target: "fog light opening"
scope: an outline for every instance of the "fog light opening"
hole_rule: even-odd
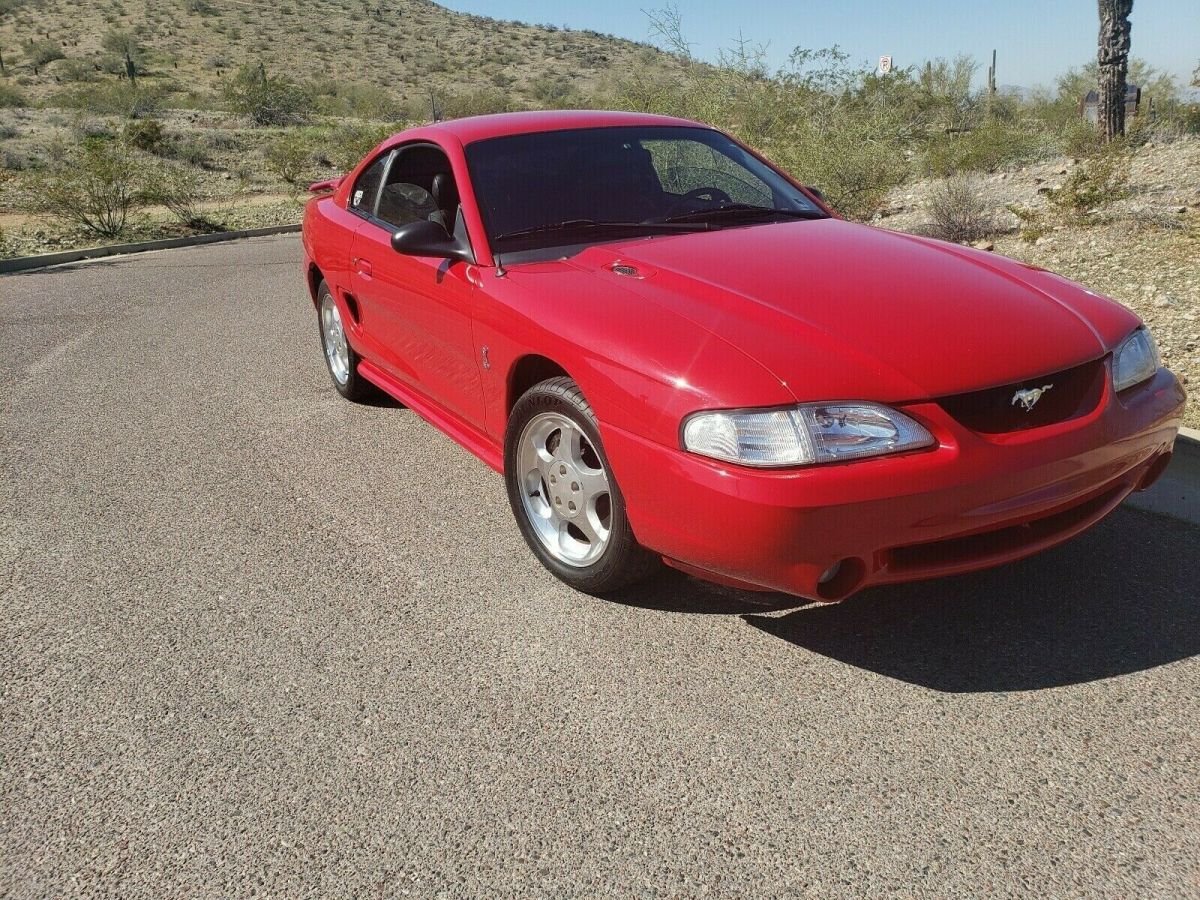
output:
[[[1161,476],[1165,471],[1169,465],[1172,457],[1172,452],[1168,451],[1159,455],[1151,464],[1148,468],[1138,484],[1136,490],[1143,491],[1152,486]]]
[[[861,559],[853,558],[844,558],[834,563],[819,577],[816,588],[818,596],[824,600],[831,601],[843,599],[855,591],[861,583],[865,575],[865,566]]]

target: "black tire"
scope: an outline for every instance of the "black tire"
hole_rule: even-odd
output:
[[[345,398],[354,402],[366,402],[377,398],[377,392],[374,386],[358,373],[358,363],[360,358],[349,342],[348,335],[345,339],[348,361],[348,370],[344,380],[340,380],[334,369],[326,346],[327,338],[322,320],[322,311],[326,301],[336,304],[333,293],[323,279],[318,286],[316,307],[318,332],[321,348],[327,371],[336,390]],[[340,319],[340,309],[338,313]]]
[[[529,389],[516,403],[508,422],[505,438],[505,478],[509,502],[525,541],[543,566],[565,583],[585,593],[600,595],[619,590],[645,578],[660,568],[660,560],[638,544],[628,523],[624,501],[603,448],[596,419],[587,401],[573,380],[566,377],[557,377],[542,382]],[[530,520],[524,501],[525,481],[518,462],[521,438],[527,425],[534,417],[547,412],[556,413],[570,419],[580,430],[596,454],[607,475],[609,535],[607,543],[598,559],[585,566],[568,564],[554,557],[546,548]]]

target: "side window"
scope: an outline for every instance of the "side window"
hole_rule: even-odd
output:
[[[426,144],[405,148],[392,164],[381,192],[377,216],[394,227],[421,220],[433,220],[452,230],[457,217],[459,204],[449,161],[441,150]]]
[[[741,165],[714,149],[694,140],[646,140],[641,143],[650,154],[664,191],[680,197],[691,191],[706,188],[716,188],[729,196],[732,202],[760,206],[773,206],[773,193],[770,187]]]
[[[349,202],[350,208],[369,214],[374,214],[375,202],[383,176],[383,173],[389,154],[385,152],[360,175],[351,192]]]

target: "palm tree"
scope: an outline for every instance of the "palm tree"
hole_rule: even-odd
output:
[[[1125,107],[1126,79],[1131,39],[1131,25],[1129,18],[1134,0],[1098,0],[1100,24],[1098,42],[1099,85],[1098,122],[1107,142],[1125,133]]]

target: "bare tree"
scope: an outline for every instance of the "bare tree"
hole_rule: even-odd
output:
[[[1128,60],[1131,43],[1131,24],[1129,20],[1134,0],[1098,0],[1100,26],[1098,40],[1099,89],[1098,124],[1108,142],[1125,133],[1125,100]]]

